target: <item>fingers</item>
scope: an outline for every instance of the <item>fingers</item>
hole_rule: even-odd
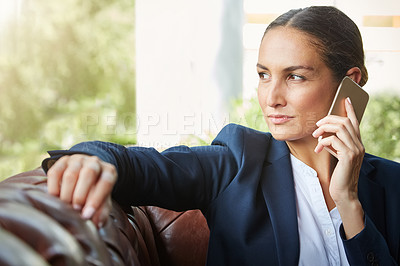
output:
[[[317,153],[321,152],[323,148],[328,148],[328,151],[332,151],[331,147],[338,152],[342,151],[342,153],[352,151],[354,151],[358,154],[364,152],[364,147],[361,141],[360,133],[359,128],[359,124],[349,98],[348,98],[345,105],[346,107],[347,117],[343,117],[331,115],[325,117],[316,123],[318,127],[313,133],[313,137],[318,138],[319,141],[315,149],[316,154]],[[329,137],[325,137],[327,133],[334,134]],[[333,155],[337,157],[337,153]]]
[[[348,130],[348,126],[344,124],[340,123],[335,123],[337,124],[327,124],[321,125],[318,129],[313,132],[313,137],[318,138],[328,132],[328,133],[332,133],[334,134],[344,142],[349,145],[351,145],[353,141],[354,143],[354,138],[357,138],[353,129]],[[343,121],[343,123],[352,123],[349,121]],[[352,133],[349,131],[353,131]]]
[[[91,192],[88,196],[83,210],[82,211],[82,217],[86,219],[91,219],[97,211],[103,204],[109,195],[110,195],[116,180],[117,176],[116,172],[115,167],[110,164],[105,164],[102,172],[98,181],[94,187],[93,186]]]
[[[48,182],[47,180],[48,191],[51,195],[58,196],[59,196],[60,192],[60,186],[62,177],[65,170],[67,166],[67,161],[69,158],[69,156],[65,156],[61,158],[47,171]]]
[[[360,137],[359,122],[357,118],[353,107],[351,101],[349,97],[348,98],[347,96],[345,106],[348,119],[349,118],[358,137]]]
[[[321,126],[313,132],[313,136],[319,140],[317,147],[315,148],[315,152],[318,153],[325,147],[327,147],[329,152],[331,152],[336,158],[337,154],[338,148],[342,151],[351,150],[357,150],[361,149],[362,145],[361,141],[357,136],[354,130],[352,130],[352,126],[348,131],[349,125],[345,126],[346,123],[351,124],[349,120],[343,122],[344,124],[340,123],[330,124],[325,124]],[[327,139],[325,132],[326,133],[334,134],[330,136],[340,140],[341,145],[336,144],[337,148],[333,147],[323,146],[325,142],[321,142],[321,139]],[[333,152],[332,147],[334,150]]]
[[[326,132],[336,134],[340,132],[347,131],[353,139],[359,138],[359,135],[355,129],[352,122],[349,117],[332,116],[328,116],[317,122],[318,129],[313,132],[313,136],[318,138],[318,137]]]
[[[317,153],[321,152],[324,148],[328,148],[331,152],[333,150],[329,147],[332,147],[336,152],[337,153],[339,151],[347,150],[347,146],[343,144],[343,142],[338,138],[333,135],[331,135],[331,136],[319,139],[318,143],[314,151]],[[338,157],[338,155],[336,154],[332,154],[336,157]]]
[[[111,197],[109,195],[106,200],[98,209],[94,215],[93,214],[92,221],[98,226],[96,227],[101,228],[107,224],[109,214],[112,207]]]
[[[317,153],[321,152],[324,148],[326,149],[333,155],[338,159],[346,157],[347,158],[351,161],[358,155],[361,153],[360,149],[354,145],[355,146],[349,147],[340,139],[334,135],[331,135],[331,136],[319,139],[319,141],[314,151]]]
[[[78,210],[80,211],[85,203],[88,194],[91,187],[96,183],[101,171],[101,164],[100,160],[96,157],[89,157],[85,162],[80,172],[74,193],[72,202],[74,209]]]
[[[346,98],[345,104],[347,115],[348,116],[344,117],[332,115],[327,116],[317,122],[317,126],[319,127],[326,124],[343,124],[353,137],[354,136],[360,138],[359,124],[355,114],[352,104],[351,106],[350,98]]]
[[[47,174],[48,178],[48,190],[50,194],[57,196],[66,203],[71,203],[76,210],[81,211],[82,217],[88,219],[96,220],[96,224],[104,224],[110,210],[111,192],[117,179],[117,171],[113,165],[102,161],[97,157],[79,154],[69,156],[65,156],[59,159],[49,170]]]
[[[73,194],[79,173],[81,171],[82,165],[80,158],[73,157],[67,162],[67,166],[64,172],[62,177],[61,184],[60,199],[65,202],[67,203],[71,203]]]

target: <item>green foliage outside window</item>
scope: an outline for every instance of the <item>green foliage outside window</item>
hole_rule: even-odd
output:
[[[392,160],[400,161],[400,97],[395,95],[382,94],[382,95],[373,96],[368,104],[364,117],[361,123],[361,134],[364,145],[366,149],[366,152]]]
[[[39,166],[41,161],[46,155],[46,150],[67,148],[79,141],[98,139],[125,144],[135,144],[135,98],[134,53],[134,0],[66,0],[60,1],[32,0],[22,2],[21,13],[16,21],[11,21],[0,33],[0,179],[13,174]]]

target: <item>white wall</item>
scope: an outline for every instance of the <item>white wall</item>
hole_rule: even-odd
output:
[[[152,146],[159,149],[175,145],[191,134],[205,136],[208,132],[216,133],[229,121],[228,108],[230,99],[240,97],[242,90],[242,59],[243,55],[242,42],[243,8],[242,0],[176,0],[172,1],[158,0],[136,0],[136,64],[138,133],[138,145],[145,146]]]

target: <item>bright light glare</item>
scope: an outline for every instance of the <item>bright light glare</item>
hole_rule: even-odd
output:
[[[17,16],[20,2],[20,0],[0,0],[0,27],[4,27],[7,22]]]

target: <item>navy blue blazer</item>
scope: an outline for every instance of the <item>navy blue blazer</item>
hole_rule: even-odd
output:
[[[76,145],[68,151],[55,151],[49,152],[51,156],[43,162],[43,167],[46,171],[48,163],[66,154],[81,153],[95,155],[117,167],[118,179],[113,191],[113,197],[122,205],[153,205],[175,210],[200,209],[205,216],[210,230],[209,248],[207,261],[208,265],[298,265],[299,253],[299,241],[294,184],[288,147],[285,142],[275,140],[270,134],[257,131],[241,126],[230,124],[222,130],[210,146],[195,147],[177,146],[160,153],[151,148],[133,147],[128,148],[115,144],[100,142],[87,142]],[[350,265],[371,265],[375,263],[382,265],[398,265],[400,257],[400,164],[370,155],[366,154],[362,166],[359,181],[359,197],[365,212],[365,229],[350,240],[343,240],[346,253]],[[344,239],[343,228],[340,230]]]

